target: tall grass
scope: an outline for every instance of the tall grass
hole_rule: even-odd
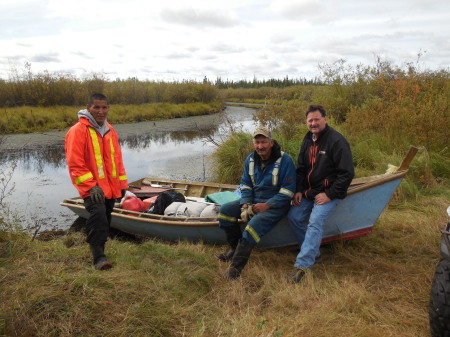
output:
[[[94,92],[103,92],[116,104],[124,104],[169,103],[177,104],[198,102],[209,103],[219,101],[219,90],[207,81],[200,83],[192,81],[172,82],[140,81],[135,78],[130,78],[125,80],[117,79],[111,82],[102,73],[92,73],[81,79],[66,74],[52,73],[47,71],[40,73],[33,73],[30,64],[26,64],[23,70],[13,69],[9,81],[0,79],[0,107],[31,106],[35,107],[64,106],[76,106],[85,105],[90,94]]]
[[[270,125],[286,135],[293,135],[305,121],[303,113],[309,104],[322,104],[336,123],[343,126],[349,138],[355,143],[361,140],[374,142],[374,146],[385,152],[391,153],[412,144],[425,147],[429,152],[450,156],[450,132],[450,71],[445,69],[433,71],[421,69],[420,64],[407,63],[406,65],[400,66],[379,60],[374,66],[349,66],[343,60],[330,64],[321,66],[324,85],[305,85],[280,88],[240,89],[228,89],[224,91],[228,100],[235,98],[244,101],[252,101],[256,99],[267,104],[259,115],[259,120]]]
[[[403,67],[378,60],[376,66],[348,66],[343,60],[330,65],[322,65],[323,77],[326,85],[294,86],[286,88],[266,88],[266,104],[256,115],[256,120],[272,129],[283,150],[296,160],[301,140],[306,132],[304,112],[309,104],[323,104],[327,111],[329,123],[350,141],[357,176],[385,173],[388,164],[399,165],[411,145],[419,146],[421,150],[412,164],[407,178],[402,184],[397,196],[400,201],[406,198],[415,199],[420,192],[430,187],[441,186],[449,183],[450,171],[450,132],[450,72],[446,70],[432,71],[421,71],[419,65],[410,63]],[[222,177],[221,169],[227,172],[227,177],[240,177],[243,168],[224,165],[228,157],[240,148],[241,144],[231,141],[224,145],[228,150],[219,149],[216,155],[218,169],[217,175]],[[248,98],[255,98],[252,90],[248,89]],[[228,92],[238,92],[231,88]],[[244,96],[244,89],[239,93]]]
[[[213,155],[213,160],[215,161],[215,165],[213,165],[213,173],[216,177],[217,181],[222,183],[239,184],[242,173],[243,163],[245,159],[253,149],[252,136],[242,131],[232,133],[228,140],[221,144]]]

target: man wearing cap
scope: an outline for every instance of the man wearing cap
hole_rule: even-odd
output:
[[[253,145],[255,150],[245,159],[244,170],[241,180],[241,199],[221,205],[219,216],[219,227],[224,230],[231,248],[228,252],[218,255],[219,260],[226,262],[231,260],[231,264],[224,276],[228,279],[235,279],[239,277],[248,260],[252,250],[264,235],[268,233],[289,210],[291,200],[294,195],[296,183],[295,178],[296,174],[293,161],[289,155],[281,151],[279,144],[271,138],[271,133],[265,128],[257,128],[253,134]],[[244,222],[248,221],[243,233],[237,222],[241,217]]]

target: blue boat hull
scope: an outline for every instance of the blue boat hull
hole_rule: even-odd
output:
[[[376,221],[389,202],[394,192],[401,182],[402,178],[397,179],[348,196],[340,202],[330,215],[325,223],[322,244],[333,241],[350,239],[366,235],[370,233]],[[260,245],[266,247],[276,247],[294,245],[298,245],[294,235],[289,225],[286,217],[279,222],[269,234],[262,238]]]
[[[349,191],[349,195],[341,201],[329,217],[325,224],[322,244],[333,241],[349,239],[369,234],[376,221],[389,202],[396,189],[402,181],[404,174],[397,178],[374,184],[366,188],[357,188],[353,191]],[[127,214],[122,214],[113,212],[111,227],[127,233],[173,241],[185,240],[191,242],[201,241],[208,244],[226,244],[225,233],[217,227],[217,222],[209,222],[193,224],[188,222],[155,220]],[[269,248],[297,245],[295,237],[285,216],[260,242],[258,247]],[[81,217],[87,218],[88,214],[82,206],[68,204],[63,202],[62,205],[68,207]]]

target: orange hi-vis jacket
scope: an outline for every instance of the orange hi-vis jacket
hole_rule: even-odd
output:
[[[79,118],[79,122],[70,128],[66,135],[65,142],[65,152],[70,176],[73,184],[77,189],[82,199],[90,196],[89,190],[93,187],[97,185],[101,187],[107,199],[121,198],[121,190],[128,188],[128,184],[125,169],[123,164],[122,155],[118,140],[118,135],[109,123],[107,123],[109,129],[103,137],[97,132],[87,118]]]

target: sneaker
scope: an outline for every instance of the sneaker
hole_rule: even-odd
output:
[[[304,269],[299,268],[295,268],[293,271],[285,276],[286,281],[287,281],[290,283],[300,283],[303,278],[306,272]]]

